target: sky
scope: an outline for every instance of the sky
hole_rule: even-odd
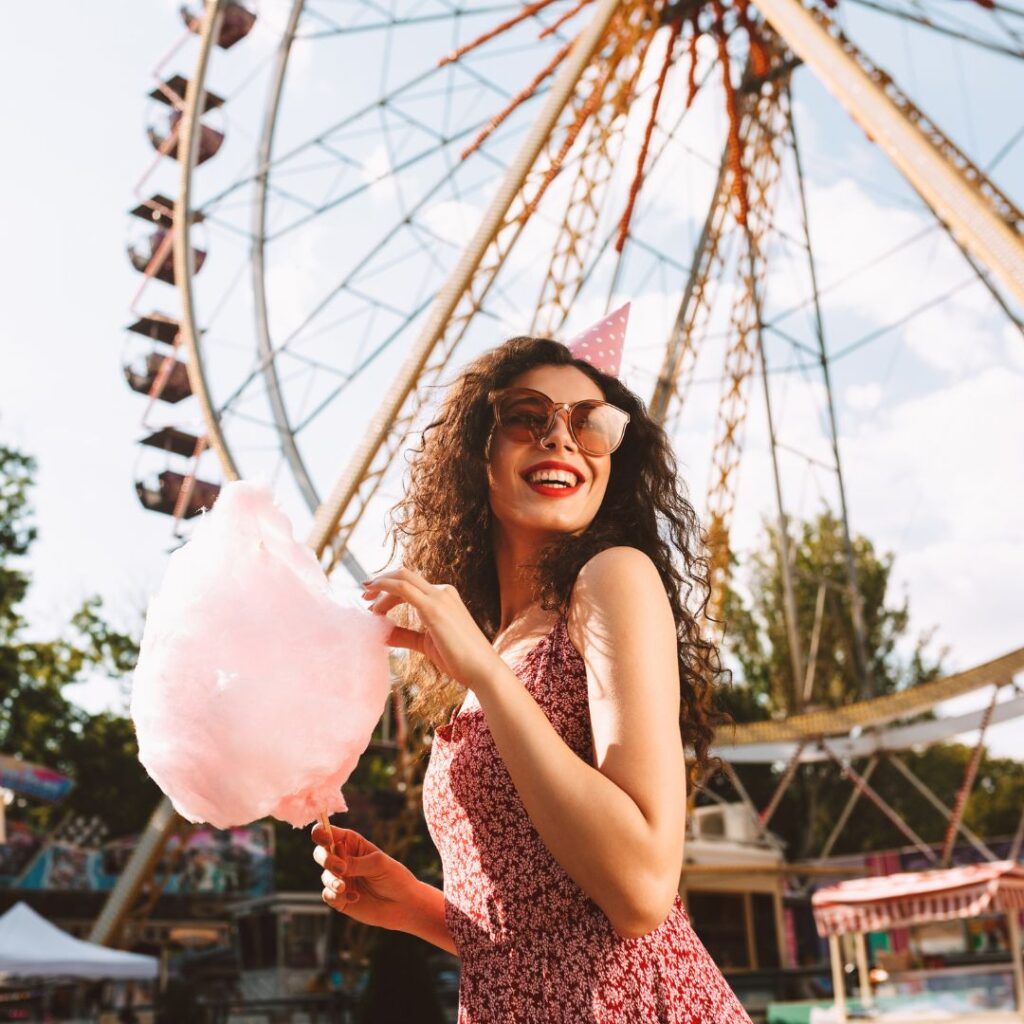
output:
[[[25,610],[37,634],[53,635],[87,595],[100,594],[112,621],[136,632],[174,541],[166,518],[143,511],[134,493],[135,478],[152,468],[137,446],[143,400],[127,387],[121,374],[130,304],[139,282],[124,254],[137,182],[153,158],[144,134],[152,68],[180,33],[175,4],[154,0],[127,5],[85,5],[63,0],[48,6],[45,26],[37,7],[19,4],[5,11],[0,43],[0,114],[10,146],[0,193],[0,441],[33,454],[40,462],[33,504],[40,537],[28,562],[34,581]],[[933,653],[944,645],[950,670],[963,669],[1021,646],[1021,584],[1024,574],[1024,339],[1000,317],[980,284],[961,286],[965,269],[955,249],[932,238],[869,273],[845,281],[847,273],[927,223],[919,207],[820,87],[809,82],[797,93],[821,281],[836,283],[827,326],[833,352],[945,289],[950,297],[837,364],[834,382],[844,466],[855,528],[895,555],[894,590],[911,601],[912,635],[934,629]],[[940,108],[949,132],[984,161],[1014,127],[996,82],[998,66],[950,63],[947,51],[913,49],[905,36],[877,34],[879,61],[904,62],[910,87]],[[772,478],[757,391],[753,389],[733,538],[741,551],[756,541],[761,517],[771,512]],[[695,501],[706,489],[718,391],[700,382],[722,372],[713,351],[697,371],[677,452]],[[641,394],[649,389],[665,324],[679,298],[676,288],[650,285],[633,295],[632,343],[623,378]],[[650,187],[639,232],[676,217],[691,244],[701,223],[711,169],[690,163],[684,189]],[[818,455],[824,440],[805,425],[819,420],[824,396],[820,381],[780,379],[777,412],[781,434]],[[297,316],[317,289],[313,267],[290,261],[273,266],[275,318]],[[476,194],[434,211],[437,230],[451,246],[464,241],[497,183],[483,180]],[[297,48],[288,98],[297,108],[331,95],[317,57]],[[793,514],[813,512],[821,477],[796,460],[783,466]],[[713,158],[722,121],[711,104],[696,109],[692,145]],[[98,678],[78,687],[75,696],[90,708],[124,705],[122,689]],[[1008,723],[990,731],[990,747],[1017,758],[1024,747],[1024,724]],[[605,298],[585,293],[568,319],[567,334],[601,316]],[[1019,149],[1002,163],[1000,182],[1021,203],[1024,177]],[[549,239],[541,230],[515,255],[517,273],[526,274]],[[327,231],[302,240],[317,269],[334,258]],[[800,295],[796,270],[773,284],[773,310]],[[337,470],[339,456],[321,439],[308,452],[325,475]],[[358,424],[372,414],[372,395],[359,393],[343,412]],[[366,196],[365,216],[396,200],[381,184]],[[360,555],[371,563],[378,554],[379,528],[360,537]],[[201,302],[231,271],[226,259],[212,273]],[[981,693],[945,709],[952,713],[985,703]],[[264,25],[280,24],[280,5],[267,4]],[[229,144],[251,147],[251,135],[238,129]],[[501,316],[506,335],[519,329],[507,308]],[[173,189],[174,167],[161,171],[163,190]],[[775,338],[768,356],[777,364],[786,354]],[[175,69],[187,70],[192,52],[185,48]],[[233,66],[236,80],[245,75],[244,52]],[[228,112],[227,125],[244,128],[241,117]]]

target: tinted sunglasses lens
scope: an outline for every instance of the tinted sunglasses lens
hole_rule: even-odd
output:
[[[536,397],[524,396],[509,396],[498,401],[496,408],[497,421],[509,437],[514,440],[524,442],[533,440],[543,429],[549,419],[550,407],[544,401]]]
[[[606,454],[615,449],[621,440],[626,422],[621,411],[609,405],[595,404],[591,405],[585,403],[576,407],[573,413],[572,427],[578,443],[591,454],[597,455]]]

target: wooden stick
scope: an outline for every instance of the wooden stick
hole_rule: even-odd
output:
[[[335,855],[335,845],[333,839],[333,830],[327,812],[322,809],[319,813],[320,822],[325,831],[328,841],[328,848],[331,855]]]

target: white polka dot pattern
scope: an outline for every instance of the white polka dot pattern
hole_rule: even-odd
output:
[[[566,343],[573,355],[588,362],[603,372],[612,376],[618,376],[631,303],[627,303]]]

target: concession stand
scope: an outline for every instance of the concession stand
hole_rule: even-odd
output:
[[[1024,1019],[1024,967],[1022,963],[1020,915],[1024,907],[1024,868],[1012,861],[997,861],[952,868],[850,880],[818,890],[812,897],[812,908],[819,935],[828,940],[835,999],[835,1014],[832,1019],[841,1024],[848,1019],[844,981],[844,959],[840,944],[842,936],[853,936],[862,1008],[870,1009],[874,1003],[864,934],[920,924],[975,918],[981,915],[1005,914],[1011,956],[1015,1015],[1008,1018],[1005,1013],[991,1020]],[[969,1019],[980,1022],[991,1018],[980,1008],[970,1013]],[[928,1019],[915,1013],[914,1020]]]

